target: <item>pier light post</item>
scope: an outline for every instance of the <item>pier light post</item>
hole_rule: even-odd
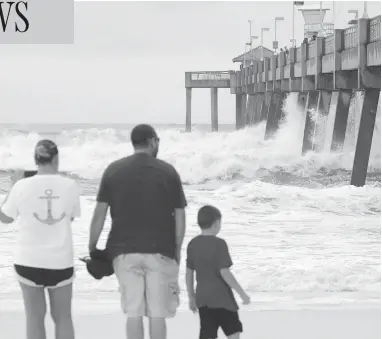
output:
[[[368,18],[367,9],[367,1],[364,1],[364,9],[363,18],[367,19]]]
[[[273,48],[274,48],[276,54],[276,52],[278,47],[277,36],[277,21],[283,21],[284,19],[284,17],[275,17],[275,39],[273,44]]]
[[[357,25],[358,23],[358,15],[359,11],[357,10],[348,10],[348,13],[352,14],[353,12],[355,15],[355,19],[349,21],[348,24],[353,25]]]
[[[268,31],[271,29],[267,28],[261,28],[261,58],[262,62],[264,58],[263,57],[263,33],[264,31]]]
[[[251,44],[251,43],[248,42],[246,43],[245,44],[244,56],[243,61],[243,67],[245,70],[246,58],[247,50],[247,46],[249,46],[250,48]]]
[[[250,37],[249,41],[251,44],[252,40],[252,22],[255,20],[248,20],[249,26],[249,37]],[[252,45],[251,46],[252,48]]]
[[[258,36],[251,36],[250,45],[252,50],[252,44],[253,40],[257,40],[258,38]]]
[[[293,39],[294,43],[296,41],[295,38],[295,6],[302,6],[304,5],[304,1],[295,1],[293,2],[292,19],[292,37],[290,41],[292,42]],[[292,46],[295,47],[295,45]]]

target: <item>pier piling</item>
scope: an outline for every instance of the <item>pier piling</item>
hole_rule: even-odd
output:
[[[318,109],[320,116],[320,124],[319,129],[316,125],[314,129],[313,142],[313,147],[315,151],[320,152],[324,149],[324,145],[326,134],[327,123],[329,112],[332,92],[326,91],[320,91],[318,98]]]
[[[186,88],[186,132],[191,132],[191,108],[192,92],[192,88]]]
[[[366,89],[365,91],[358,134],[355,152],[353,167],[351,178],[351,185],[358,186],[364,186],[366,181],[367,172],[371,147],[372,143],[375,122],[380,91],[379,89]]]
[[[341,90],[338,94],[338,98],[335,113],[335,117],[333,133],[332,141],[331,146],[331,151],[342,151],[345,139],[347,123],[349,113],[349,109],[352,95],[352,91],[348,90]]]
[[[211,88],[211,128],[212,132],[214,132],[218,131],[218,89],[216,88]]]
[[[309,91],[307,98],[307,103],[304,114],[305,118],[305,124],[303,137],[302,148],[302,155],[305,155],[308,151],[312,151],[314,147],[313,140],[314,133],[315,121],[312,115],[317,110],[318,98],[319,93],[316,91]]]

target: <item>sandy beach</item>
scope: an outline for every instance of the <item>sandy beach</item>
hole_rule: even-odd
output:
[[[242,310],[240,313],[244,328],[243,339],[381,339],[381,310],[374,307],[373,309],[364,308],[342,309],[338,308],[314,309],[282,311],[256,311]],[[102,339],[106,338],[119,339],[125,339],[124,330],[124,316],[118,309],[118,304],[105,300],[103,306],[101,301],[95,308],[88,311],[78,305],[78,300],[74,306],[74,319],[77,339]],[[19,307],[8,310],[3,309],[6,303],[2,303],[0,314],[0,339],[25,339],[25,320],[23,311]],[[198,316],[184,310],[180,310],[175,318],[168,320],[168,339],[198,339]],[[48,314],[46,322],[48,328],[47,339],[54,339],[51,317]],[[218,338],[225,338],[222,332]],[[16,303],[20,306],[20,301]]]
[[[374,310],[347,311],[325,310],[305,311],[277,311],[241,312],[242,319],[245,332],[241,338],[248,339],[349,339],[381,339],[381,328],[380,323],[381,315],[380,311]],[[124,339],[124,315],[120,313],[101,313],[88,315],[74,315],[76,339],[102,339],[107,338]],[[168,339],[198,339],[198,316],[184,311],[178,314],[176,318],[169,320],[168,325]],[[0,333],[2,339],[20,339],[25,338],[24,316],[22,312],[12,312],[0,312]],[[48,339],[54,339],[51,319],[47,316]],[[220,333],[218,338],[224,338],[224,334]]]

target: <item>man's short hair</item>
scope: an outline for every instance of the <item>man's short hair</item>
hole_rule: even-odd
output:
[[[53,160],[56,155],[58,155],[58,149],[57,145],[51,140],[46,139],[42,140],[41,140],[36,144],[34,154],[34,158],[37,165],[46,165],[52,163]]]
[[[204,205],[198,212],[197,221],[201,229],[206,229],[210,228],[213,224],[215,222],[219,220],[221,220],[222,216],[221,212],[216,207],[209,205]]]
[[[148,141],[153,138],[157,138],[157,134],[155,130],[152,126],[145,124],[141,124],[134,127],[131,132],[131,141],[133,146],[136,147],[143,147],[148,146]]]

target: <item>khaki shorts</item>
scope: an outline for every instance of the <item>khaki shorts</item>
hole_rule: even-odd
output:
[[[114,270],[120,286],[122,311],[130,317],[140,317],[142,316],[162,318],[170,318],[175,316],[179,303],[179,287],[178,283],[179,267],[176,261],[160,254],[149,254],[134,253],[117,256],[114,260],[113,263]]]

